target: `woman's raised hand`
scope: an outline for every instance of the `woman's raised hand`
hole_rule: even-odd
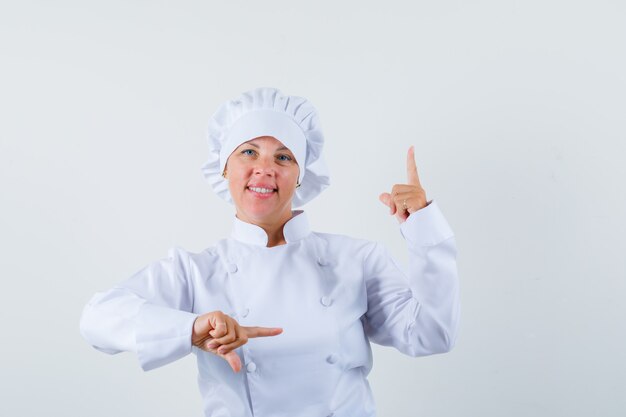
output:
[[[247,342],[249,338],[273,336],[279,335],[283,330],[279,328],[253,327],[240,326],[236,320],[220,311],[215,311],[198,316],[195,321],[193,326],[192,341],[193,345],[205,351],[213,353],[225,359],[236,373],[241,369],[241,360],[234,350]]]
[[[400,223],[404,222],[408,217],[411,214],[426,206],[427,205],[426,194],[420,183],[414,156],[414,148],[412,145],[407,152],[407,170],[408,184],[395,184],[392,188],[391,193],[382,193],[379,197],[380,201],[389,207],[391,215],[395,215]]]

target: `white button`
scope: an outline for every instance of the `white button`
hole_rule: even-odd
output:
[[[241,316],[239,317],[245,318],[247,317],[249,313],[249,309],[248,308],[244,308],[246,309],[241,310],[239,315]]]
[[[338,360],[338,356],[334,354],[330,354],[326,359],[326,360],[329,364],[333,364],[337,362]]]
[[[327,260],[323,259],[325,258],[319,257],[318,257],[317,261],[320,266],[326,266],[328,264]]]
[[[233,273],[237,272],[238,269],[236,264],[232,263],[230,263],[227,265],[227,269],[229,273]]]
[[[323,296],[320,301],[321,301],[321,304],[327,307],[331,305],[333,301],[330,297],[326,296]]]
[[[246,367],[247,371],[247,372],[251,373],[255,372],[257,368],[255,363],[253,362],[249,362]]]

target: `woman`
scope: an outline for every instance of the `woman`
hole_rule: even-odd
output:
[[[428,202],[419,181],[412,147],[407,156],[408,184],[398,184],[379,198],[398,219],[411,256],[407,277],[379,244],[347,237],[310,231],[305,212],[292,210],[316,197],[330,183],[321,155],[323,141],[316,110],[303,98],[286,96],[276,89],[264,88],[251,91],[222,105],[212,117],[209,128],[210,156],[202,170],[216,192],[236,208],[232,236],[197,254],[174,248],[167,259],[153,263],[113,289],[95,295],[85,308],[81,321],[81,333],[95,348],[110,353],[133,350],[144,370],[159,367],[193,352],[197,355],[200,388],[206,416],[375,416],[373,400],[366,377],[372,366],[371,342],[392,346],[411,357],[450,351],[456,338],[459,309],[455,238],[435,202]]]

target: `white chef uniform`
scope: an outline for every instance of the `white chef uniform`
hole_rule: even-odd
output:
[[[400,227],[409,249],[409,272],[404,274],[380,244],[344,236],[311,232],[305,213],[299,212],[283,226],[286,244],[267,248],[267,235],[260,227],[235,219],[232,236],[197,254],[175,248],[170,251],[169,258],[153,263],[111,290],[96,294],[85,308],[81,321],[81,334],[97,349],[110,353],[125,351],[135,352],[143,369],[147,370],[162,366],[193,352],[197,355],[200,388],[206,416],[255,417],[362,417],[375,415],[374,403],[366,377],[372,367],[372,355],[369,342],[392,346],[411,357],[449,351],[456,340],[459,311],[459,296],[455,240],[451,230],[436,204],[432,204],[412,214]],[[284,331],[280,336],[251,339],[237,350],[243,365],[242,371],[235,374],[224,359],[191,346],[192,324],[198,315],[220,309],[245,326],[283,327]]]

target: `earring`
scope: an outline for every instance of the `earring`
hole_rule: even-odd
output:
[[[226,179],[227,175],[227,171],[226,168],[225,168],[222,174],[222,177]]]
[[[298,188],[302,185],[298,182],[297,181],[296,188]]]

